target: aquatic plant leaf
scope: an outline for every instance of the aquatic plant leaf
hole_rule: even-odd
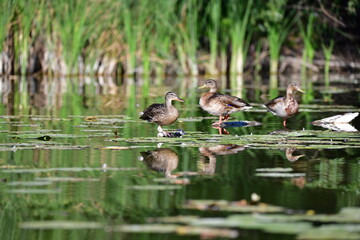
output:
[[[234,230],[217,228],[200,227],[194,226],[182,226],[178,225],[160,224],[143,224],[139,225],[122,225],[112,229],[115,231],[125,232],[140,233],[175,233],[182,236],[191,235],[200,235],[201,237],[212,238],[218,237],[231,238],[236,238],[238,235],[238,231]]]
[[[106,146],[104,147],[99,148],[102,150],[127,150],[137,148],[142,148],[145,146]]]
[[[300,233],[297,237],[297,239],[302,240],[312,239],[315,240],[321,240],[325,239],[330,240],[341,240],[345,239],[350,240],[360,239],[360,229],[359,225],[344,225],[338,224],[336,225],[327,225],[321,226],[318,228],[308,230]]]
[[[154,182],[158,182],[170,184],[185,185],[190,184],[190,179],[186,178],[157,178],[153,179]]]
[[[160,224],[133,224],[131,225],[124,225],[116,226],[111,228],[111,231],[127,232],[138,233],[172,233],[176,232],[178,225]]]
[[[191,223],[197,226],[210,226],[227,227],[245,229],[261,230],[267,232],[273,233],[292,234],[297,234],[312,228],[312,223],[300,222],[295,223],[291,222],[280,222],[260,221],[256,219],[256,215],[250,215],[246,214],[244,215],[233,215],[226,218],[203,218]]]
[[[188,200],[181,208],[187,209],[191,209],[205,211],[217,211],[240,212],[260,212],[262,213],[269,212],[273,213],[278,212],[282,212],[285,210],[281,207],[275,206],[263,203],[260,203],[256,205],[250,205],[245,201],[231,202],[223,200]]]
[[[19,226],[24,229],[101,229],[105,227],[103,223],[95,222],[89,222],[69,221],[30,221],[26,222],[21,222]]]
[[[170,216],[157,218],[153,218],[149,219],[150,222],[154,222],[169,223],[179,223],[188,224],[192,222],[196,221],[201,218],[198,216],[188,216],[180,215],[178,216]]]
[[[252,134],[239,136],[229,135],[199,134],[187,134],[179,138],[158,138],[154,137],[150,138],[145,137],[143,138],[119,138],[111,139],[110,141],[118,142],[141,143],[159,143],[193,147],[200,147],[204,146],[208,147],[220,144],[228,144],[245,145],[249,148],[260,149],[266,149],[295,147],[299,149],[331,149],[354,148],[360,148],[360,135],[356,133],[346,132],[340,132],[335,135],[329,131],[321,131],[306,130],[302,131],[292,131],[294,132],[283,131],[271,134],[263,135],[256,135]]]
[[[59,194],[61,193],[61,189],[10,189],[12,190],[7,190],[8,193],[27,194]]]
[[[12,186],[45,186],[53,184],[49,181],[43,180],[45,181],[18,181],[8,182],[7,185]]]
[[[55,182],[95,182],[100,181],[100,179],[92,178],[85,178],[67,177],[37,177],[39,178],[35,178],[35,181],[40,183],[43,182],[50,182],[48,183]]]
[[[49,132],[48,136],[54,139],[65,138],[90,138],[97,137],[114,136],[114,134],[110,132],[101,132],[103,133],[84,134],[78,134],[80,135],[74,134],[50,134]],[[8,135],[16,139],[37,139],[40,137],[42,137],[42,135],[38,134],[20,134],[16,135]]]
[[[269,172],[265,173],[266,172],[262,173],[256,173],[255,176],[260,177],[266,177],[283,178],[293,178],[306,176],[306,174],[304,173],[292,173],[276,172]]]
[[[255,170],[258,172],[291,172],[294,170],[291,168],[259,168]]]
[[[40,169],[42,168],[26,169],[1,169],[0,171],[4,173],[32,173],[51,172],[72,172],[91,171],[105,171],[103,170],[110,171],[129,171],[138,170],[138,168],[93,168],[85,167],[83,168],[79,167],[76,167],[72,168],[46,168]]]
[[[181,189],[181,186],[167,185],[135,185],[131,186],[128,186],[127,189],[138,190],[174,190]]]

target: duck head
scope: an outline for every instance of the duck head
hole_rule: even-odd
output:
[[[297,91],[303,93],[305,93],[300,87],[298,83],[294,82],[292,83],[290,83],[287,88],[287,92],[292,93],[296,92]]]
[[[216,91],[217,89],[217,83],[216,81],[212,79],[207,79],[209,80],[206,80],[203,86],[199,87],[199,89],[208,88],[210,88],[211,93],[212,91]]]
[[[168,92],[165,97],[166,102],[167,101],[171,101],[176,100],[174,101],[184,102],[184,100],[178,97],[175,93],[171,92]]]

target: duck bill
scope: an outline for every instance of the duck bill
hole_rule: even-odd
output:
[[[206,88],[206,86],[204,85],[197,88],[200,89]]]
[[[180,102],[184,102],[184,100],[180,98],[176,98],[175,100]]]
[[[302,93],[305,93],[305,91],[303,91],[303,90],[299,88],[298,91]]]

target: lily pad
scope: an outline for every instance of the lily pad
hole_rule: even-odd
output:
[[[40,169],[42,168],[26,169],[5,169],[7,170],[1,169],[0,171],[4,173],[33,173],[52,172],[72,172],[91,171],[104,171],[102,170],[111,171],[128,171],[139,170],[136,168],[85,168],[80,168],[73,167],[75,168],[46,168]]]
[[[27,221],[29,222],[24,222],[20,223],[20,228],[27,229],[73,229],[71,230],[78,229],[102,229],[105,227],[103,223],[95,222],[90,222],[70,221]]]
[[[135,185],[127,187],[127,189],[138,190],[172,190],[181,189],[181,186],[167,185]]]
[[[216,211],[239,212],[244,212],[242,213],[251,212],[259,212],[263,213],[268,212],[274,213],[278,212],[282,212],[285,210],[281,207],[275,206],[269,204],[261,203],[254,205],[250,205],[243,201],[233,202],[222,200],[188,200],[183,206],[184,209],[189,209],[205,211]]]

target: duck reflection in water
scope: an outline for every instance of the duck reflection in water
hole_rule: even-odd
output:
[[[234,154],[241,151],[245,150],[246,148],[247,147],[238,145],[230,144],[225,144],[223,145],[219,145],[211,147],[200,147],[199,150],[202,156],[206,157],[201,159],[200,159],[198,163],[198,167],[199,167],[201,172],[205,174],[209,174],[211,175],[215,174],[216,168],[216,155],[223,155]]]
[[[285,153],[287,160],[291,162],[295,162],[296,161],[302,157],[306,156],[304,155],[293,155],[293,154],[296,149],[295,147],[290,147],[292,148],[286,148]]]
[[[164,173],[166,178],[176,178],[176,176],[171,174],[172,171],[177,168],[178,164],[178,156],[176,152],[168,148],[159,148],[159,149],[147,151],[145,152],[141,152],[143,159],[148,168],[155,171]]]

